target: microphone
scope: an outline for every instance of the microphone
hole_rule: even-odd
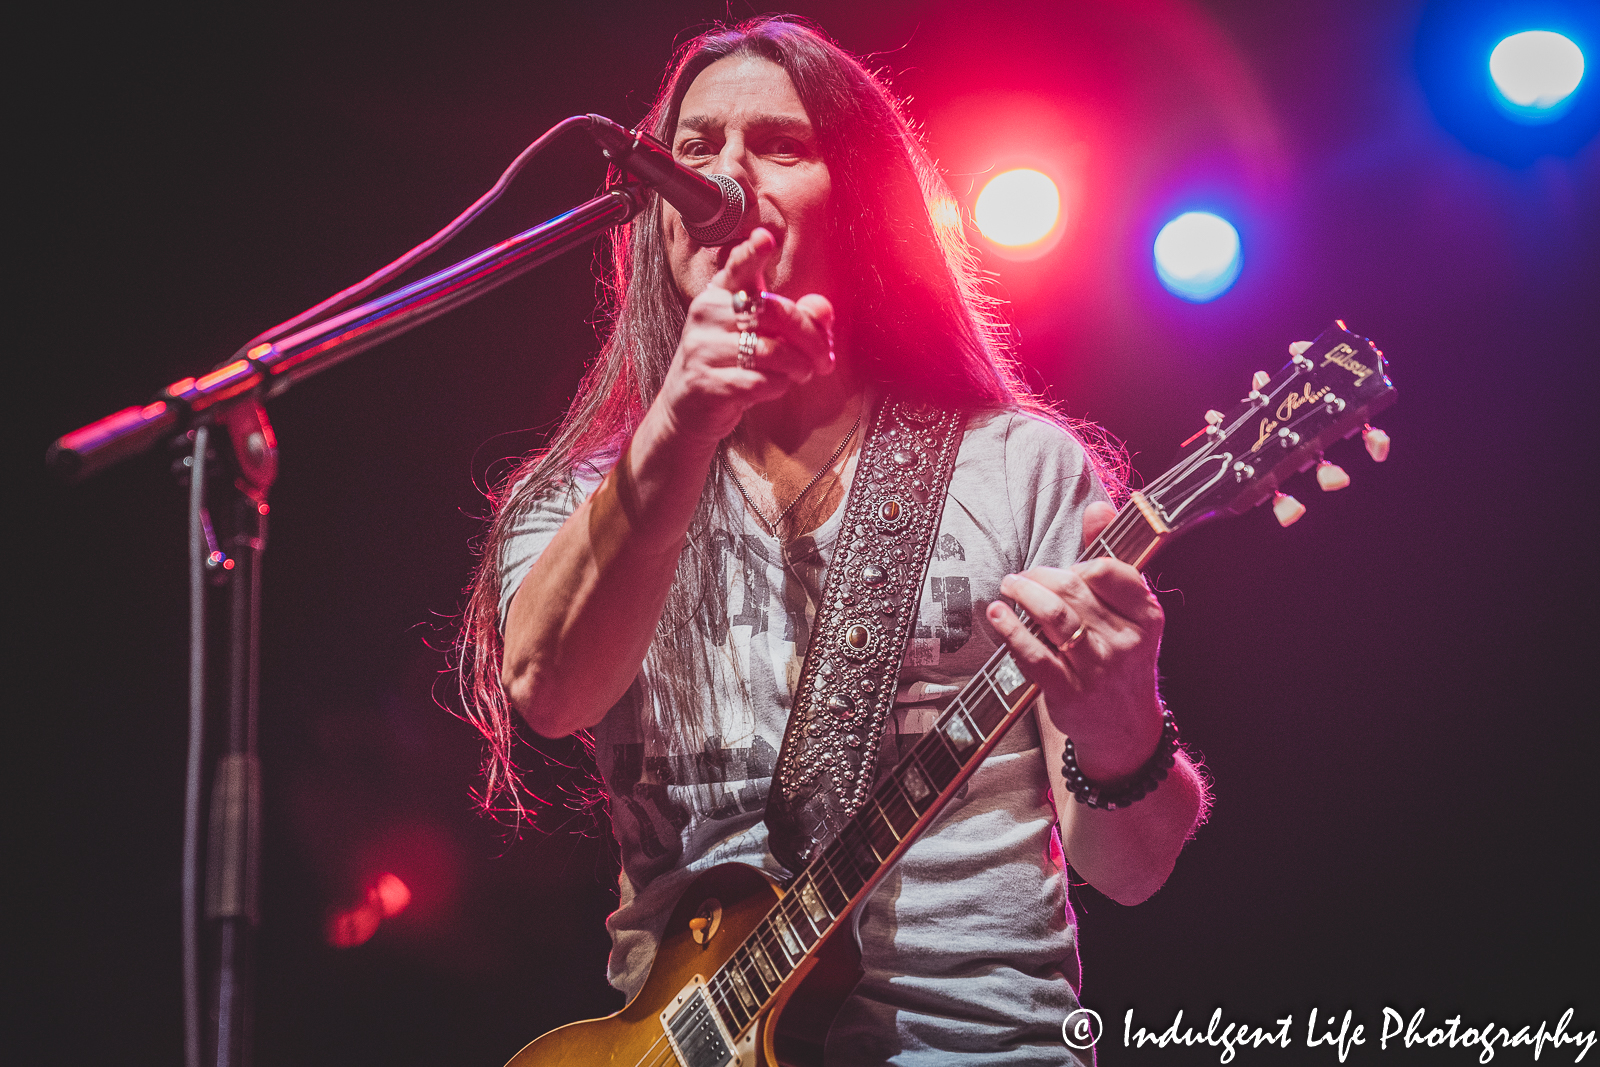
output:
[[[589,131],[609,161],[626,170],[654,189],[680,212],[689,236],[705,247],[731,244],[745,212],[744,190],[734,178],[723,174],[704,174],[675,160],[668,148],[650,136],[630,131],[604,116],[588,114]]]

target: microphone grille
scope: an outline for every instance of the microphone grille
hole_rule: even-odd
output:
[[[720,173],[713,173],[705,175],[721,186],[726,194],[722,211],[709,220],[695,224],[684,223],[686,232],[697,242],[704,246],[719,246],[728,243],[740,226],[745,210],[745,198],[743,189],[735,178]]]

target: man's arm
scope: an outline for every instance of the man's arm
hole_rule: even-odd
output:
[[[1037,714],[1067,859],[1095,888],[1123,904],[1138,904],[1158,890],[1172,870],[1181,848],[1203,817],[1206,793],[1198,772],[1182,754],[1155,791],[1127,808],[1107,812],[1078,803],[1061,776],[1066,737],[1071,737],[1080,771],[1092,781],[1110,784],[1132,777],[1158,749],[1162,730],[1162,707],[1156,687],[1156,665],[1165,613],[1135,568],[1119,561],[1099,557],[1064,569],[1040,567],[1003,579],[1000,591],[1026,609],[1042,628],[1044,640],[1027,630],[1009,606],[997,600],[988,607],[989,620],[1006,640],[1025,675],[1043,690]],[[1116,514],[1109,504],[1095,502],[1084,513],[1084,545],[1092,542]]]
[[[1099,891],[1124,905],[1138,904],[1157,892],[1174,868],[1179,853],[1201,820],[1206,803],[1205,789],[1197,770],[1181,751],[1157,789],[1127,808],[1111,811],[1091,808],[1078,802],[1062,780],[1061,765],[1066,737],[1042,701],[1037,709],[1042,745],[1048,763],[1064,852],[1071,866]],[[1082,767],[1081,747],[1076,744]]]
[[[673,580],[682,548],[720,440],[732,431],[749,407],[785,394],[792,385],[833,369],[829,336],[832,308],[822,296],[807,296],[796,302],[771,297],[762,325],[781,341],[757,369],[738,366],[730,293],[740,289],[761,290],[763,269],[776,248],[770,232],[759,229],[730,252],[727,262],[690,306],[684,333],[663,386],[615,468],[558,531],[513,595],[505,623],[502,683],[510,701],[538,734],[557,738],[596,725],[632,683],[642,663]]]

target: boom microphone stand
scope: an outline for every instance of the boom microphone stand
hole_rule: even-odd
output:
[[[610,185],[599,196],[410,285],[258,346],[207,375],[172,382],[149,403],[124,409],[58,438],[46,455],[50,469],[73,482],[169,440],[185,451],[174,467],[188,486],[190,615],[189,724],[185,798],[182,898],[185,1057],[188,1067],[248,1065],[251,1051],[252,987],[249,959],[258,918],[261,801],[258,732],[261,562],[266,542],[269,492],[278,470],[277,442],[262,404],[298,382],[449,311],[636,216],[645,204],[643,185]],[[212,691],[207,620],[211,586],[228,588],[229,642],[225,684]],[[207,744],[214,744],[203,902],[206,927],[201,922],[201,814]],[[207,742],[207,712],[218,704],[226,709],[219,740]],[[211,507],[211,490],[225,482],[233,487],[224,508]],[[201,977],[201,955],[211,963],[205,984]],[[208,1012],[202,1012],[202,984],[209,991]]]

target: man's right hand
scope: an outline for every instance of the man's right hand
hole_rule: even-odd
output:
[[[833,306],[826,297],[812,293],[795,300],[764,291],[764,271],[776,250],[776,240],[768,230],[757,227],[747,239],[731,249],[726,262],[689,306],[685,328],[656,404],[678,438],[711,448],[734,430],[748,408],[784,395],[791,387],[833,372]],[[733,306],[733,295],[740,290],[765,296],[756,331],[760,335],[752,367],[740,367],[738,357],[739,331]]]

